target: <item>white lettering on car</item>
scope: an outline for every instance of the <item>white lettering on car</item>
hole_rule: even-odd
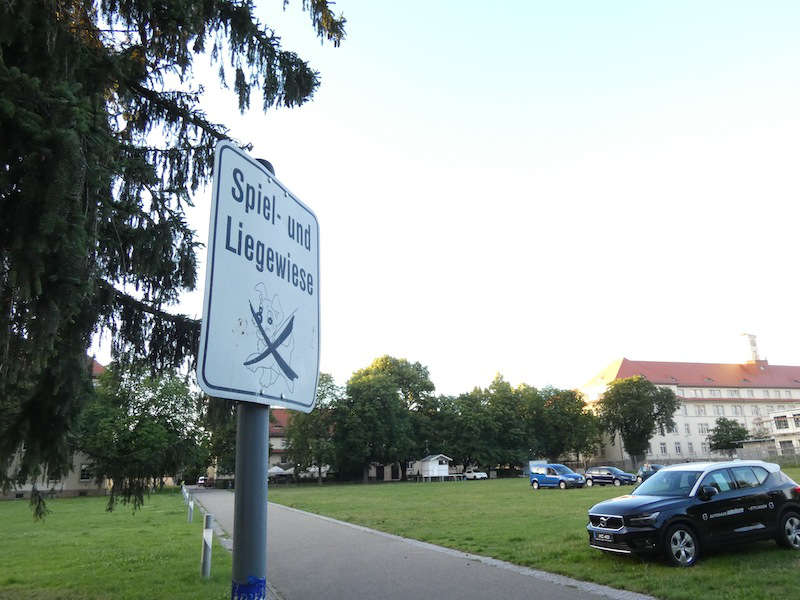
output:
[[[732,509],[719,513],[711,514],[709,519],[719,518],[721,517],[734,515],[743,513],[745,508],[735,508],[737,509]]]

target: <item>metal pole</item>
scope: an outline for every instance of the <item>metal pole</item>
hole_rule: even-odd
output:
[[[233,552],[233,564],[231,600],[265,600],[267,563],[266,550],[267,524],[267,499],[269,406],[243,402],[238,404],[236,452]]]
[[[267,532],[267,495],[268,465],[269,406],[239,401],[237,421],[235,484],[233,558],[231,600],[266,600],[266,584],[267,562],[266,552]],[[274,168],[268,160],[256,159],[263,165],[274,175]]]
[[[194,504],[194,500],[190,499],[188,503],[188,512],[187,521],[188,523],[192,523],[193,517]]]
[[[213,533],[213,515],[206,513],[204,521],[203,541],[201,559],[201,576],[205,578],[210,577]]]

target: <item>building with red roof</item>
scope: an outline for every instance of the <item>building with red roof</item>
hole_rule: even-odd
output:
[[[270,408],[269,439],[270,450],[269,463],[270,467],[280,464],[285,464],[287,460],[287,452],[286,431],[291,420],[292,411],[284,408]]]
[[[752,433],[773,435],[776,427],[774,414],[800,412],[800,366],[769,365],[768,361],[759,359],[755,353],[752,361],[734,364],[637,361],[624,358],[615,361],[580,388],[590,406],[599,399],[609,383],[615,380],[640,375],[656,385],[672,389],[681,402],[681,406],[674,416],[676,424],[674,429],[657,434],[652,438],[646,460],[650,462],[674,462],[705,459],[716,459],[720,456],[710,451],[707,439],[709,431],[714,428],[717,418],[722,417],[738,421]],[[617,439],[613,445],[606,445],[602,458],[621,462],[630,460]],[[789,445],[781,444],[776,450],[782,453],[800,453],[800,440]]]

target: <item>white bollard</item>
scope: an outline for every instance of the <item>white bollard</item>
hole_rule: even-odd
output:
[[[201,576],[204,578],[210,578],[213,531],[213,515],[206,513],[204,522],[203,539],[201,559]]]
[[[193,517],[194,503],[193,499],[190,499],[188,505],[188,523],[192,523]]]

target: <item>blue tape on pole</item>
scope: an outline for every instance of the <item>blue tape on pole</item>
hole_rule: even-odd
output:
[[[232,580],[231,600],[266,600],[266,578],[257,578],[249,575],[247,583],[239,583]]]

